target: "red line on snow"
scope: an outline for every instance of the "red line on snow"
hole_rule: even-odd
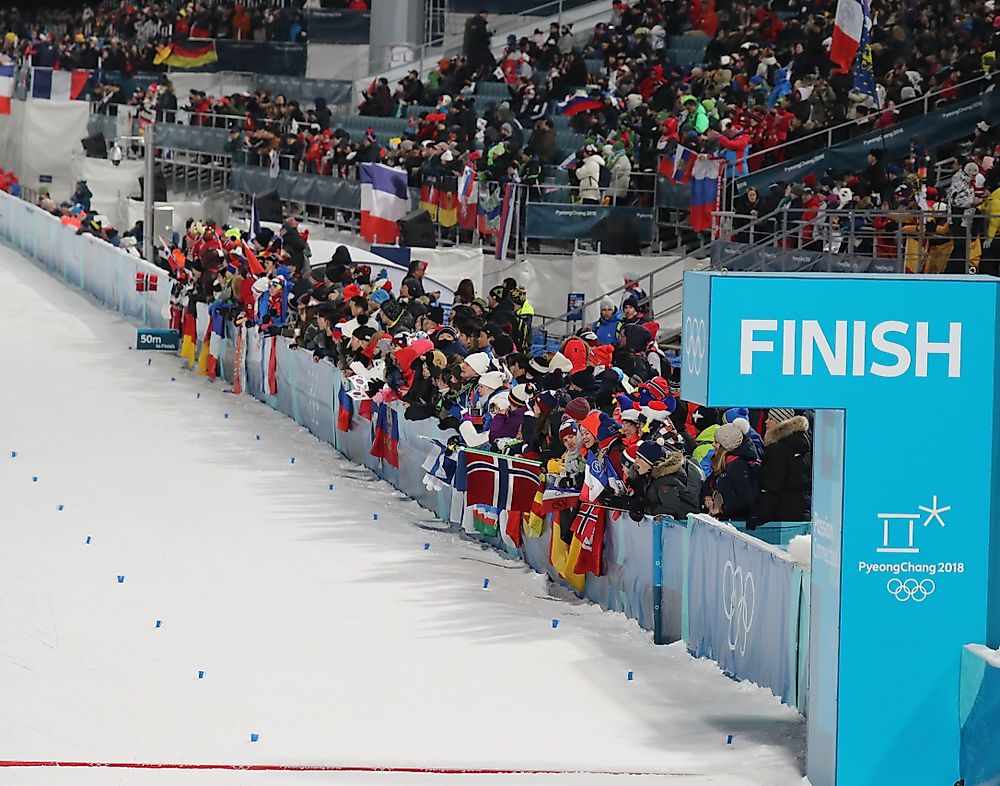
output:
[[[385,773],[405,774],[470,775],[602,775],[646,777],[682,777],[695,775],[695,773],[675,772],[519,769],[461,768],[435,767],[390,767],[338,765],[223,764],[119,762],[44,761],[0,760],[0,768],[98,768],[166,770],[231,770],[235,771]]]

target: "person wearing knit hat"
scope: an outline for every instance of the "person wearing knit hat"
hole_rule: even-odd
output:
[[[543,391],[536,394],[533,402],[534,406],[538,413],[544,416],[549,414],[556,408],[557,403],[555,396],[550,391]]]
[[[579,422],[585,419],[591,411],[591,406],[585,398],[577,397],[570,400],[565,409],[565,414],[569,417]]]
[[[629,508],[630,518],[638,522],[645,516],[669,516],[677,520],[683,520],[690,514],[700,511],[700,496],[702,488],[702,475],[696,464],[681,451],[663,450],[656,442],[644,441],[638,445],[636,465],[628,472],[627,480],[633,491]]]
[[[756,449],[746,435],[743,424],[749,425],[744,419],[738,418],[732,423],[724,423],[716,429],[714,437],[715,452],[711,460],[713,473],[705,482],[702,493],[708,513],[724,520],[752,520],[758,489],[758,475],[759,461]]]
[[[737,423],[725,423],[715,431],[715,442],[719,447],[728,452],[735,451],[742,443],[745,436],[743,431]]]
[[[640,418],[641,414],[639,410],[633,409],[626,409],[622,411],[620,420],[622,427],[622,440],[626,447],[638,444],[641,438],[640,434],[641,428]]]
[[[767,417],[761,468],[759,476],[759,491],[754,510],[754,519],[747,524],[754,526],[772,521],[808,521],[811,516],[812,468],[812,442],[807,418],[795,415],[794,410],[783,408],[771,408]]]
[[[464,360],[462,366],[462,378],[468,380],[481,376],[489,371],[490,365],[490,357],[484,353],[474,353],[467,356]]]
[[[604,296],[600,303],[600,317],[592,326],[593,331],[596,335],[599,344],[617,346],[622,331],[622,315],[612,299],[608,296]]]
[[[761,436],[750,424],[750,414],[748,408],[744,407],[734,407],[727,410],[723,413],[723,422],[730,423],[737,423],[743,429],[743,433],[752,441],[759,456],[763,453],[764,442]]]
[[[533,388],[527,384],[520,384],[513,387],[509,395],[510,402],[514,408],[521,407],[527,407],[533,394]]]
[[[637,450],[637,464],[641,474],[648,472],[660,462],[665,456],[665,452],[661,446],[654,442],[646,440],[638,443]]]
[[[488,371],[479,376],[478,385],[482,395],[487,396],[500,389],[504,386],[504,374],[500,371]]]
[[[790,408],[770,408],[768,412],[767,419],[768,427],[772,424],[779,424],[795,417],[795,411]]]
[[[530,409],[524,415],[521,431],[524,442],[524,457],[540,460],[545,466],[550,460],[560,458],[565,452],[559,436],[559,431],[562,420],[562,413],[559,409],[557,400],[554,394],[548,391],[539,391],[532,397]]]

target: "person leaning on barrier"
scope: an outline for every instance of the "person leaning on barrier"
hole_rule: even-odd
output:
[[[644,441],[637,444],[635,461],[627,474],[627,482],[633,493],[629,500],[629,514],[634,521],[641,521],[644,516],[667,516],[680,520],[685,519],[688,514],[700,512],[699,495],[703,480],[700,470],[684,453],[677,451],[666,451],[654,441]]]
[[[759,492],[754,506],[753,517],[747,524],[752,527],[772,521],[808,521],[811,515],[812,463],[812,441],[809,431],[809,421],[803,416],[797,416],[793,409],[771,408],[768,413],[763,441],[764,446],[759,477]]]
[[[752,517],[754,503],[757,496],[760,463],[758,454],[752,442],[748,439],[749,423],[741,418],[731,423],[725,423],[715,431],[714,440],[715,453],[712,459],[713,473],[702,486],[702,495],[707,513],[723,520],[747,520]]]

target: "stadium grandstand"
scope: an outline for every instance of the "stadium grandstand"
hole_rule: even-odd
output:
[[[704,321],[690,318],[684,274],[827,277],[973,281],[1000,276],[1000,12],[991,0],[601,0],[398,0],[171,0],[3,5],[0,11],[0,189],[45,219],[43,250],[78,241],[119,267],[110,305],[156,328],[176,332],[185,369],[281,409],[326,441],[367,439],[363,460],[462,534],[541,566],[564,589],[640,620],[661,644],[681,639],[736,678],[756,681],[805,714],[809,663],[808,563],[788,554],[791,538],[816,535],[814,449],[817,414],[811,406],[764,406],[756,399],[716,402],[686,394],[709,350]],[[750,630],[746,579],[723,573],[724,642],[694,641],[688,605],[695,562],[677,568],[677,609],[646,598],[645,577],[607,589],[629,559],[632,533],[663,521],[711,520],[727,538],[767,550],[797,583],[772,648],[790,660],[780,678],[727,660]],[[833,339],[821,333],[785,336],[784,351],[812,348],[847,377],[847,320]],[[508,489],[473,500],[472,464],[483,455]],[[74,285],[93,287],[85,257],[67,250],[61,274]],[[400,451],[427,456],[412,489]],[[302,411],[328,407],[335,416],[321,434]],[[686,561],[693,552],[692,525],[675,544]],[[900,582],[895,601],[930,594]],[[517,470],[536,478],[527,496],[517,489]],[[143,304],[128,312],[133,271]],[[286,397],[310,372],[308,395]],[[12,228],[6,239],[28,252],[30,245]],[[530,559],[531,542],[545,534],[545,547]],[[864,375],[864,353],[849,373]]]

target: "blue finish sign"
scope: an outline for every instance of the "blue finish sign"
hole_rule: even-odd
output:
[[[1000,605],[997,601],[1000,527],[996,513],[997,397],[998,280],[962,277],[686,273],[684,277],[682,393],[684,398],[713,406],[788,407],[819,409],[815,441],[808,776],[815,786],[931,785],[955,782],[959,776],[958,690],[962,647],[969,641],[1000,645]],[[963,413],[974,413],[975,435],[961,442],[961,461],[951,461],[936,448],[934,434],[947,423],[947,408],[958,405]]]
[[[180,350],[180,335],[178,330],[166,330],[139,328],[137,332],[136,345],[137,350],[164,350],[176,352]]]

